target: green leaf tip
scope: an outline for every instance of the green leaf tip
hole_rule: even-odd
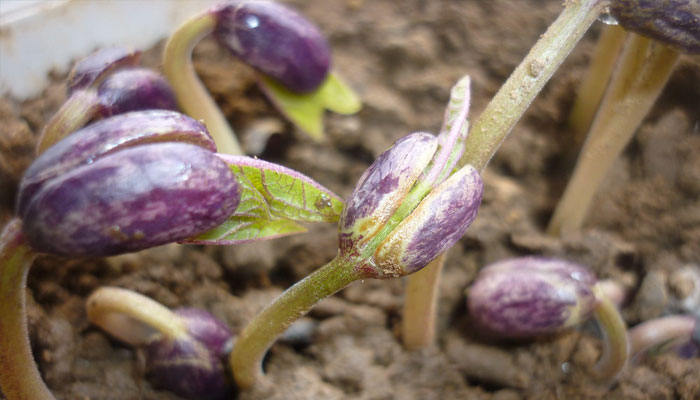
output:
[[[329,73],[323,83],[314,91],[307,93],[294,93],[272,78],[260,74],[260,85],[262,89],[270,99],[289,120],[315,140],[320,141],[324,139],[323,115],[325,109],[344,115],[351,115],[357,113],[361,108],[362,104],[356,93],[333,73]]]
[[[251,241],[276,238],[293,234],[306,232],[307,229],[297,222],[337,222],[343,207],[343,201],[332,192],[311,179],[293,170],[268,162],[244,156],[219,155],[233,172],[242,189],[240,204],[233,215],[222,224],[198,236],[188,239],[186,243],[209,244],[233,244]]]

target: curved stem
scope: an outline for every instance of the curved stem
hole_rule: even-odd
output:
[[[290,325],[323,299],[339,291],[352,282],[362,278],[361,274],[355,270],[355,265],[340,257],[337,257],[288,289],[253,319],[239,335],[229,358],[229,362],[239,389],[245,390],[251,387],[262,378],[262,358],[279,335],[283,333]]]
[[[583,0],[579,1],[567,1],[564,9],[554,23],[550,26],[499,90],[473,125],[465,144],[465,153],[460,161],[460,167],[469,164],[480,170],[484,168],[513,127],[529,106],[533,100],[590,26],[609,2],[605,0]]]
[[[445,252],[422,269],[408,276],[404,302],[402,326],[402,337],[404,346],[408,349],[418,349],[430,346],[434,343],[437,306],[437,292],[440,275],[445,261],[446,254]]]
[[[82,127],[98,114],[101,108],[99,99],[95,90],[87,89],[74,92],[44,126],[37,144],[36,153],[39,155],[52,145]]]
[[[592,126],[576,165],[574,172],[554,213],[548,229],[549,233],[555,235],[578,230],[582,224],[596,190],[608,170],[627,144],[652,106],[668,80],[679,56],[677,52],[659,43],[636,34],[630,36]]]
[[[185,324],[180,317],[166,307],[150,298],[135,292],[125,289],[113,287],[101,287],[86,300],[86,309],[89,320],[113,336],[135,347],[146,344],[153,335],[157,332],[171,338],[179,338],[188,334]]]
[[[213,32],[217,22],[216,17],[210,13],[206,12],[183,23],[167,42],[163,56],[164,72],[173,87],[179,105],[184,112],[194,118],[203,121],[214,139],[219,152],[228,154],[241,155],[243,152],[233,130],[223,114],[196,74],[191,60],[194,47],[202,38]]]
[[[581,147],[609,81],[626,36],[625,30],[618,26],[605,26],[593,52],[586,76],[577,91],[577,96],[569,117],[569,125],[574,134],[574,146],[577,150]]]
[[[25,243],[21,231],[21,221],[15,217],[5,228],[0,237],[0,366],[0,387],[8,400],[52,400],[54,397],[44,383],[34,361],[28,335],[25,292],[27,275],[30,267],[36,255]]]
[[[593,372],[596,378],[605,381],[612,381],[626,365],[629,354],[629,349],[628,338],[626,330],[626,325],[618,309],[603,293],[599,286],[595,286],[594,291],[598,300],[598,303],[594,312],[594,316],[603,334],[604,347],[602,355],[594,367]]]
[[[658,318],[644,322],[629,330],[628,334],[630,343],[630,358],[634,358],[653,347],[668,344],[671,342],[686,342],[691,340],[699,325],[695,317],[687,315],[677,315]],[[700,335],[700,330],[697,334]],[[697,338],[700,342],[700,337]]]

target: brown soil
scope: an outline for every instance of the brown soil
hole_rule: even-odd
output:
[[[700,392],[700,360],[663,355],[630,365],[613,385],[602,387],[590,381],[585,372],[599,356],[600,342],[591,328],[533,342],[505,343],[486,339],[469,323],[464,292],[480,266],[507,257],[528,254],[561,256],[590,266],[602,278],[613,278],[631,288],[634,298],[623,310],[630,325],[672,311],[680,292],[676,271],[700,263],[700,114],[700,70],[696,61],[684,59],[642,128],[601,188],[583,231],[556,240],[542,233],[568,175],[562,155],[572,143],[564,122],[600,26],[596,26],[575,50],[510,135],[484,174],[485,197],[477,219],[461,242],[449,253],[440,291],[438,345],[422,351],[405,351],[399,341],[403,280],[357,282],[312,310],[303,333],[311,337],[311,345],[282,341],[273,346],[264,366],[275,384],[273,394],[246,393],[240,399],[591,399],[697,399]],[[473,115],[478,115],[508,75],[561,9],[561,1],[429,1],[295,0],[293,4],[318,24],[332,42],[335,68],[360,92],[365,107],[356,117],[327,116],[328,142],[319,144],[294,131],[266,101],[254,84],[252,72],[208,40],[196,49],[197,68],[246,144],[261,130],[273,134],[260,157],[300,170],[345,197],[371,160],[400,137],[417,130],[437,131],[451,85],[466,72],[473,80]],[[59,399],[178,399],[172,394],[154,389],[144,378],[137,354],[88,323],[83,307],[85,297],[103,284],[137,290],[168,306],[193,306],[208,309],[237,332],[280,292],[332,258],[336,251],[335,226],[315,225],[308,234],[268,242],[225,248],[174,245],[104,260],[69,260],[46,256],[38,258],[29,276],[29,325],[36,358],[45,379]],[[65,97],[60,75],[39,97],[21,103],[0,99],[0,224],[10,218],[16,182],[30,161],[36,134]],[[146,64],[158,65],[159,47],[146,54]],[[640,284],[655,279],[659,284]]]

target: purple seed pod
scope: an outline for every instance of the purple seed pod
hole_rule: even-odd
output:
[[[610,11],[622,27],[667,44],[682,53],[695,54],[700,54],[700,0],[613,0],[610,6]]]
[[[431,160],[437,148],[437,138],[431,134],[419,132],[401,138],[389,149],[380,155],[361,177],[357,185],[347,201],[340,218],[339,225],[339,245],[341,253],[350,251],[370,239],[389,219],[396,210]]]
[[[159,109],[177,111],[177,104],[173,90],[165,78],[153,70],[145,68],[129,68],[114,72],[104,79],[97,89],[98,97],[102,107],[102,116],[106,117],[132,111],[145,110],[154,110]]]
[[[117,68],[136,65],[140,59],[141,51],[119,47],[101,49],[95,52],[76,63],[69,75],[67,82],[67,92],[69,96],[77,90],[85,89],[100,81],[112,71]]]
[[[29,199],[46,182],[80,165],[91,164],[101,157],[121,149],[145,143],[172,141],[194,144],[212,152],[216,151],[215,144],[203,124],[191,118],[176,112],[160,110],[153,110],[127,113],[96,122],[68,136],[51,147],[32,163],[25,173],[20,183],[17,205],[18,215],[24,216]]]
[[[298,13],[277,2],[257,1],[229,1],[214,7],[211,11],[218,20],[214,33],[218,40],[236,56],[265,74],[279,81],[291,91],[300,93],[312,91],[322,83],[330,69],[330,47],[319,29]]]
[[[190,144],[172,142],[147,144],[123,149],[72,169],[47,181],[21,204],[24,232],[28,242],[36,251],[69,256],[105,256],[140,250],[180,240],[201,233],[222,223],[235,211],[240,200],[241,190],[230,169],[212,152]]]
[[[160,335],[148,344],[145,349],[147,368],[148,374],[156,385],[188,399],[204,399],[211,400],[228,399],[232,397],[232,388],[228,381],[222,360],[229,348],[232,340],[232,333],[224,324],[206,311],[190,308],[184,308],[173,311],[182,318],[187,326],[188,333],[185,337],[167,338]]]
[[[596,300],[592,288],[596,281],[595,276],[586,268],[577,264],[561,260],[538,257],[521,257],[498,262],[485,267],[480,273],[468,292],[468,305],[470,314],[477,323],[491,331],[504,337],[529,337],[554,333],[565,328],[579,324],[590,316],[596,304]]]
[[[374,258],[377,269],[377,278],[385,278],[402,276],[418,271],[439,255],[454,245],[461,237],[476,217],[483,193],[483,183],[477,170],[468,165],[451,176],[427,195],[410,215],[400,223],[378,247]]]

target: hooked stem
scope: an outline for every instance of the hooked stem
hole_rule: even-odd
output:
[[[600,358],[594,367],[592,372],[596,378],[602,381],[612,381],[625,366],[629,357],[629,346],[626,325],[618,309],[613,302],[609,300],[599,286],[595,286],[593,290],[596,296],[598,303],[594,311],[594,316],[602,332],[604,345],[603,352]]]
[[[362,274],[355,269],[356,265],[344,257],[336,256],[334,259],[285,291],[250,322],[237,338],[232,352],[229,358],[229,362],[239,389],[244,390],[250,388],[263,378],[262,362],[264,355],[277,338],[295,321],[302,316],[323,299],[337,292],[353,282],[363,278]]]
[[[100,112],[101,106],[98,96],[95,90],[89,88],[84,90],[79,90],[73,93],[59,109],[49,120],[44,127],[37,143],[36,154],[40,155],[48,148],[65,137],[82,127]]]
[[[0,387],[4,395],[10,400],[51,400],[55,399],[43,381],[33,357],[28,335],[26,312],[26,283],[28,271],[36,255],[28,246],[24,240],[21,230],[21,221],[15,217],[5,228],[0,237],[0,366]]]
[[[146,344],[154,335],[159,333],[170,338],[180,338],[188,334],[184,321],[176,314],[166,307],[150,298],[130,290],[113,287],[101,287],[86,300],[86,311],[90,321],[118,339],[134,347]]]
[[[679,57],[679,53],[668,47],[645,37],[631,33],[601,104],[578,160],[572,176],[557,207],[549,224],[548,231],[552,236],[577,230],[581,227],[596,190],[606,173],[632,137],[667,82]]]
[[[217,23],[216,15],[206,12],[183,23],[170,38],[166,45],[163,57],[164,73],[171,83],[179,105],[184,112],[194,118],[203,121],[215,141],[219,152],[227,154],[242,155],[243,151],[232,128],[228,123],[224,115],[201,81],[197,76],[192,63],[192,52],[197,43],[204,37],[213,32]]]
[[[694,339],[700,344],[700,325],[695,317],[688,315],[677,315],[653,319],[640,324],[629,330],[630,352],[632,360],[642,353],[652,348],[669,344],[686,342]]]

